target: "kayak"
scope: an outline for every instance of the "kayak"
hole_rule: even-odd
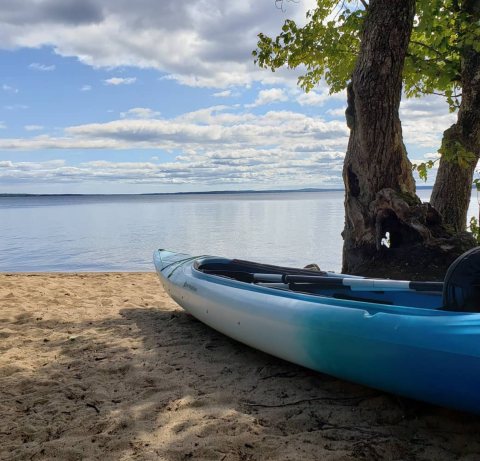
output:
[[[460,257],[448,271],[444,282],[415,282],[365,278],[327,272],[282,267],[211,256],[195,256],[163,250],[154,251],[154,264],[161,283],[170,297],[189,313],[210,327],[249,346],[304,367],[381,390],[447,407],[480,414],[480,252],[478,248]]]

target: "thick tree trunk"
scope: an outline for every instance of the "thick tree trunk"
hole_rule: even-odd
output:
[[[451,229],[453,233],[461,232],[466,230],[467,216],[472,190],[472,185],[476,162],[465,167],[461,166],[456,163],[441,159],[430,201],[431,205],[441,213],[445,226]],[[445,131],[443,141],[445,143],[449,135]]]
[[[343,273],[357,273],[365,262],[369,260],[376,251],[377,241],[375,226],[375,217],[371,206],[380,190],[387,188],[402,192],[414,202],[418,201],[415,192],[415,184],[410,163],[403,143],[399,109],[401,99],[403,66],[413,24],[415,9],[415,0],[373,0],[370,4],[363,27],[360,51],[348,90],[347,123],[351,131],[343,172],[346,193],[345,202],[346,218],[344,234]]]
[[[457,141],[466,151],[475,153],[476,159],[480,158],[480,52],[475,51],[472,45],[464,45],[461,55],[461,70],[462,98],[458,114],[457,123],[445,131],[442,146],[453,149]],[[431,197],[431,204],[442,214],[445,225],[449,227],[455,232],[465,231],[466,227],[467,213],[470,201],[473,178],[476,162],[474,162],[464,168],[454,161],[449,162],[442,157]],[[462,11],[470,15],[469,21],[476,22],[480,19],[480,0],[467,0],[462,3]]]
[[[347,123],[351,131],[343,172],[346,193],[345,200],[346,219],[344,232],[343,273],[416,279],[427,278],[442,278],[447,265],[460,253],[471,246],[472,241],[450,242],[447,234],[442,227],[440,215],[426,203],[422,205],[415,192],[415,183],[403,141],[399,111],[402,89],[402,72],[415,14],[415,0],[371,0],[364,23],[359,56],[348,89]],[[390,237],[390,248],[380,245],[387,232]],[[425,264],[432,265],[425,275]]]

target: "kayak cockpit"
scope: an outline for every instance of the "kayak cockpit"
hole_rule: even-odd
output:
[[[442,295],[443,283],[431,282],[403,282],[387,280],[378,280],[375,286],[372,279],[368,279],[331,273],[263,264],[240,260],[220,260],[216,258],[210,262],[206,260],[195,262],[194,269],[203,273],[240,282],[258,285],[273,289],[325,297],[335,299],[350,301],[364,302],[389,306],[420,307],[426,309],[439,309],[443,307]]]

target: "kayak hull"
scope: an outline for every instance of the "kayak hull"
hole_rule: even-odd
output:
[[[156,250],[154,254],[155,267],[160,280],[167,293],[185,310],[210,327],[238,341],[272,355],[308,368],[385,391],[457,409],[480,414],[480,315],[446,312],[395,306],[383,312],[377,304],[339,300],[298,293],[294,294],[225,279],[205,274],[195,269],[195,263],[206,258]]]

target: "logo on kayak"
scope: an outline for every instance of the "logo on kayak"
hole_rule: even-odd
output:
[[[184,283],[183,287],[195,292],[197,291],[197,287],[196,287],[192,285],[187,282],[184,282]]]

